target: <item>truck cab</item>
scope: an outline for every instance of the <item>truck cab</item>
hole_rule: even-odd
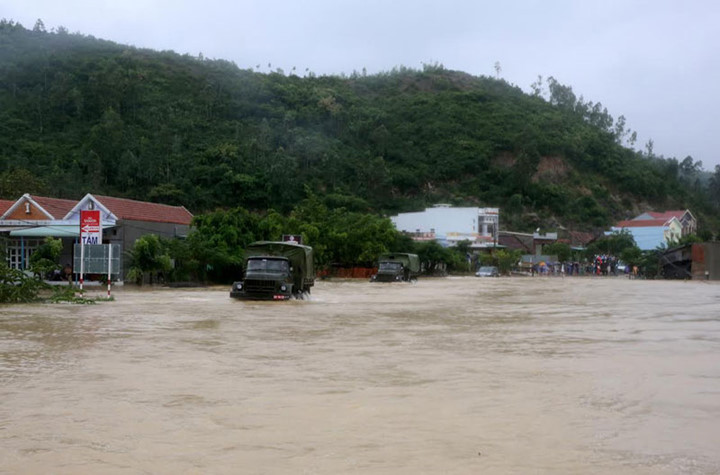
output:
[[[285,300],[290,299],[293,293],[293,286],[290,262],[285,257],[262,256],[247,258],[244,280],[233,283],[230,296],[236,298],[259,299]]]
[[[414,254],[402,253],[394,253],[392,254],[383,254],[379,257],[378,264],[378,270],[376,274],[371,277],[371,281],[376,282],[407,282],[416,280],[420,269],[418,256]]]
[[[258,242],[250,245],[246,251],[245,270],[243,279],[233,283],[230,292],[230,297],[241,299],[266,300],[287,300],[293,297],[302,298],[309,293],[314,281],[314,276],[312,256],[312,248],[296,244],[290,244],[279,242]]]

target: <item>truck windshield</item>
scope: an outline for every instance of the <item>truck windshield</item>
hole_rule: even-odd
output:
[[[380,262],[379,265],[379,270],[382,271],[394,271],[401,270],[403,266],[402,267],[402,263],[398,262]]]
[[[249,259],[247,263],[247,271],[254,271],[263,272],[280,273],[287,272],[289,268],[288,261],[284,260],[272,259]]]

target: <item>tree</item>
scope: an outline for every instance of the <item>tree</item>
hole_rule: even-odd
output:
[[[128,273],[128,279],[132,280],[141,285],[144,281],[145,276],[149,277],[150,284],[153,284],[154,277],[161,273],[168,273],[172,268],[172,262],[160,238],[154,234],[148,234],[142,236],[136,240],[132,248],[129,252],[131,263]]]
[[[58,260],[63,248],[62,240],[58,238],[48,237],[43,244],[36,249],[30,257],[29,262],[30,269],[35,275],[41,279],[48,278],[48,274],[55,270],[59,270],[60,266]]]
[[[0,175],[0,198],[16,200],[26,193],[35,194],[43,194],[47,189],[47,185],[42,178],[37,177],[34,173],[24,168],[13,168],[3,171]]]
[[[33,32],[46,33],[46,29],[44,24],[42,20],[41,19],[37,19],[33,28]]]
[[[555,242],[550,244],[543,246],[543,253],[547,255],[555,255],[561,263],[570,260],[572,253],[570,246],[565,243]]]
[[[439,273],[446,273],[449,266],[451,266],[454,261],[451,253],[447,248],[443,248],[440,244],[435,241],[428,241],[418,245],[417,250],[418,256],[425,273],[432,275]]]
[[[32,278],[20,270],[9,268],[5,262],[0,262],[0,303],[12,303],[31,302],[37,300],[41,290],[47,287],[47,284],[40,280]]]
[[[198,261],[202,279],[209,278],[217,282],[232,281],[242,269],[244,252],[247,245],[257,240],[259,217],[243,208],[238,207],[225,211],[221,211],[195,216],[193,223],[194,229],[188,237],[189,244],[193,258]]]
[[[641,265],[642,259],[642,251],[636,245],[631,247],[627,247],[621,251],[620,256],[620,260],[627,265],[632,267]]]
[[[501,249],[494,254],[497,259],[498,269],[501,274],[509,274],[514,266],[516,266],[519,261],[521,257],[522,252],[519,250],[507,250]]]
[[[540,97],[542,97],[543,93],[543,79],[542,75],[538,75],[537,80],[530,85],[531,89],[533,92],[533,96]]]
[[[494,68],[496,73],[496,77],[499,79],[502,69],[501,65],[499,61],[496,61],[494,64]]]
[[[720,165],[716,165],[715,170],[713,174],[710,178],[709,185],[709,192],[711,201],[715,208],[720,208]]]
[[[616,256],[620,256],[623,250],[630,248],[637,247],[634,239],[631,233],[626,230],[622,230],[603,237],[590,244],[585,251],[588,258],[591,258],[596,255],[601,254],[607,254]]]

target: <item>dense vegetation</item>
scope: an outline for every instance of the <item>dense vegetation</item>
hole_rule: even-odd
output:
[[[602,106],[576,97],[572,90],[552,78],[532,84],[533,95],[501,80],[445,70],[441,65],[427,65],[420,71],[401,68],[385,74],[336,77],[275,73],[263,74],[239,68],[226,61],[138,49],[65,31],[47,32],[40,20],[31,31],[9,20],[0,21],[0,198],[15,199],[25,191],[75,199],[87,191],[184,205],[196,213],[238,206],[260,212],[272,208],[286,215],[312,189],[330,208],[379,213],[415,210],[436,202],[502,207],[505,226],[517,230],[535,229],[536,225],[560,224],[580,229],[600,228],[645,208],[690,208],[702,217],[701,224],[716,230],[717,223],[707,219],[720,201],[720,180],[704,180],[701,165],[690,157],[681,161],[654,156],[651,142],[642,153],[620,145],[634,139],[622,117],[615,121]]]

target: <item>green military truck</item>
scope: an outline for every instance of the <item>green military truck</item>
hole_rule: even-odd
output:
[[[370,278],[372,282],[396,282],[403,281],[407,282],[416,280],[420,270],[420,263],[419,258],[416,254],[402,253],[387,253],[379,255],[378,264],[378,272]]]
[[[243,280],[237,281],[232,284],[230,297],[241,299],[266,300],[286,300],[292,298],[303,298],[310,294],[310,289],[314,284],[313,252],[311,247],[293,243],[283,242],[259,241],[249,245],[245,252],[245,271]]]

